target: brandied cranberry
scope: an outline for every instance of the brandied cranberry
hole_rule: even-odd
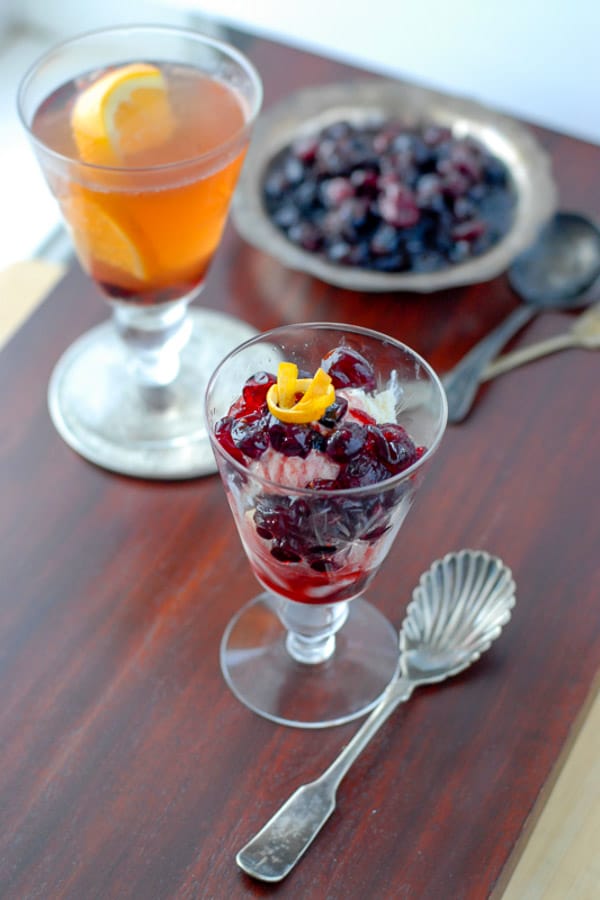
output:
[[[343,397],[336,397],[334,403],[329,406],[319,421],[324,427],[329,428],[335,427],[337,423],[341,421],[345,415],[348,409],[348,401]]]
[[[268,429],[269,440],[273,449],[287,457],[295,457],[306,458],[313,446],[313,430],[307,425],[285,423],[271,417]]]
[[[368,436],[365,428],[357,423],[352,422],[342,426],[333,432],[327,441],[326,452],[329,457],[337,462],[343,463],[347,462],[363,450],[365,446]]]
[[[319,141],[317,135],[312,135],[299,139],[293,143],[293,151],[297,158],[307,165],[313,162],[316,156],[319,145]]]
[[[353,185],[349,179],[339,176],[322,182],[321,187],[321,195],[326,206],[331,207],[337,207],[344,201],[349,199],[354,196],[355,191]]]
[[[242,393],[245,412],[252,412],[262,407],[266,401],[266,395],[269,389],[276,382],[276,378],[273,374],[262,371],[256,373],[247,380],[242,389]]]
[[[230,431],[231,437],[235,446],[251,459],[256,459],[260,457],[269,446],[269,436],[267,426],[267,416],[248,416],[243,418],[234,419]]]
[[[340,346],[329,352],[322,361],[322,367],[330,376],[335,389],[350,387],[361,387],[368,391],[374,389],[376,384],[374,371],[370,363],[356,350],[349,346]]]
[[[412,226],[420,219],[420,213],[415,196],[410,189],[401,184],[392,184],[386,186],[379,199],[379,211],[383,220],[390,225],[399,228]]]
[[[214,433],[217,440],[226,451],[235,459],[239,462],[245,463],[245,459],[243,454],[235,444],[231,434],[231,431],[234,420],[231,416],[226,416],[219,420],[214,427]]]
[[[292,548],[284,542],[278,542],[273,545],[270,552],[274,558],[281,562],[290,563],[298,562],[301,560],[301,556]]]
[[[380,426],[373,426],[370,431],[374,439],[374,450],[378,458],[395,474],[413,464],[417,460],[416,447],[404,428],[396,424],[385,424]]]
[[[390,477],[390,471],[383,463],[374,456],[359,454],[350,460],[344,467],[337,480],[339,488],[351,488],[374,485]]]

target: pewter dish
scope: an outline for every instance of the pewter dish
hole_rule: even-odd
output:
[[[310,88],[297,92],[268,110],[259,118],[232,205],[233,221],[242,237],[254,246],[273,256],[289,268],[307,273],[339,287],[368,292],[410,291],[423,293],[490,280],[503,272],[532,241],[556,209],[557,195],[549,157],[526,127],[473,101],[394,81],[371,79]],[[328,125],[341,120],[361,125],[391,119],[400,119],[409,127],[434,124],[450,128],[456,137],[473,137],[506,165],[516,197],[512,226],[502,239],[481,255],[433,272],[402,272],[386,273],[332,263],[319,254],[306,251],[291,242],[270,219],[264,206],[262,193],[265,174],[270,162],[296,138],[317,132]]]

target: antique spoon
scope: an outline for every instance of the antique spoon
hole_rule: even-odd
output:
[[[462,550],[439,559],[423,574],[410,602],[400,633],[400,674],[388,687],[382,698],[359,730],[326,771],[316,780],[300,787],[256,835],[237,853],[236,862],[248,874],[262,881],[273,882],[283,879],[294,867],[334,810],[337,788],[354,761],[399,704],[408,700],[416,686],[439,682],[464,670],[488,649],[510,617],[515,600],[515,586],[511,572],[500,560],[483,551]]]
[[[543,231],[533,246],[518,258],[509,270],[509,282],[524,303],[472,348],[442,379],[448,401],[448,420],[452,423],[461,422],[468,414],[474,401],[483,372],[509,339],[543,309],[564,309],[579,306],[581,296],[600,275],[600,231],[591,221],[579,215],[568,213],[558,213]]]
[[[517,367],[547,355],[569,348],[600,349],[600,303],[596,303],[577,318],[569,330],[555,336],[501,356],[488,366],[481,378],[482,383],[490,380]]]

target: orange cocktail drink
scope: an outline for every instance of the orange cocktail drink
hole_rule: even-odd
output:
[[[34,137],[57,154],[83,163],[70,166],[67,173],[50,164],[45,170],[69,227],[82,265],[108,296],[148,303],[163,302],[189,293],[201,284],[220,239],[246,147],[244,99],[232,88],[188,65],[133,63],[84,74],[57,88],[37,109],[31,126]]]
[[[59,204],[81,265],[111,305],[112,320],[80,337],[62,356],[49,383],[49,407],[54,424],[68,443],[85,457],[110,469],[141,477],[177,478],[203,474],[216,469],[203,415],[202,395],[212,370],[232,348],[255,333],[253,328],[217,307],[228,298],[213,298],[213,309],[188,308],[202,287],[222,236],[230,203],[262,99],[261,79],[249,60],[233,46],[193,31],[157,26],[128,26],[88,33],[53,48],[27,72],[19,88],[18,109],[48,183]]]

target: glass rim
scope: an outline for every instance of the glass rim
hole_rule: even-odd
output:
[[[253,125],[261,109],[263,97],[263,86],[259,72],[246,55],[231,44],[193,29],[167,25],[130,24],[89,30],[54,44],[32,62],[23,75],[18,85],[16,103],[18,116],[31,141],[45,153],[64,164],[75,164],[84,171],[93,171],[126,174],[139,174],[169,171],[217,158],[240,141],[242,137]],[[36,136],[25,116],[24,101],[26,91],[40,67],[49,57],[81,42],[96,37],[123,34],[128,32],[161,33],[188,38],[222,52],[237,63],[249,76],[255,91],[254,101],[243,126],[218,147],[200,154],[172,162],[153,165],[135,166],[103,165],[84,161],[75,156],[70,156],[54,150]]]
[[[304,497],[327,496],[325,497],[358,496],[375,493],[387,490],[401,483],[417,472],[433,455],[437,449],[445,432],[448,418],[448,410],[446,394],[440,379],[436,372],[422,356],[409,346],[387,334],[367,327],[331,322],[308,322],[281,325],[255,335],[236,347],[223,358],[211,375],[206,387],[204,405],[208,434],[213,450],[229,463],[241,474],[255,479],[263,486],[286,492],[292,496]],[[410,466],[400,472],[372,485],[365,485],[349,488],[338,488],[325,491],[304,487],[293,487],[275,482],[255,472],[251,472],[247,466],[237,460],[227,452],[217,440],[210,425],[208,413],[208,397],[221,371],[228,361],[248,347],[285,330],[300,330],[305,328],[312,329],[339,330],[372,338],[391,344],[415,358],[430,377],[431,383],[437,388],[440,399],[440,419],[434,439],[423,455]]]

